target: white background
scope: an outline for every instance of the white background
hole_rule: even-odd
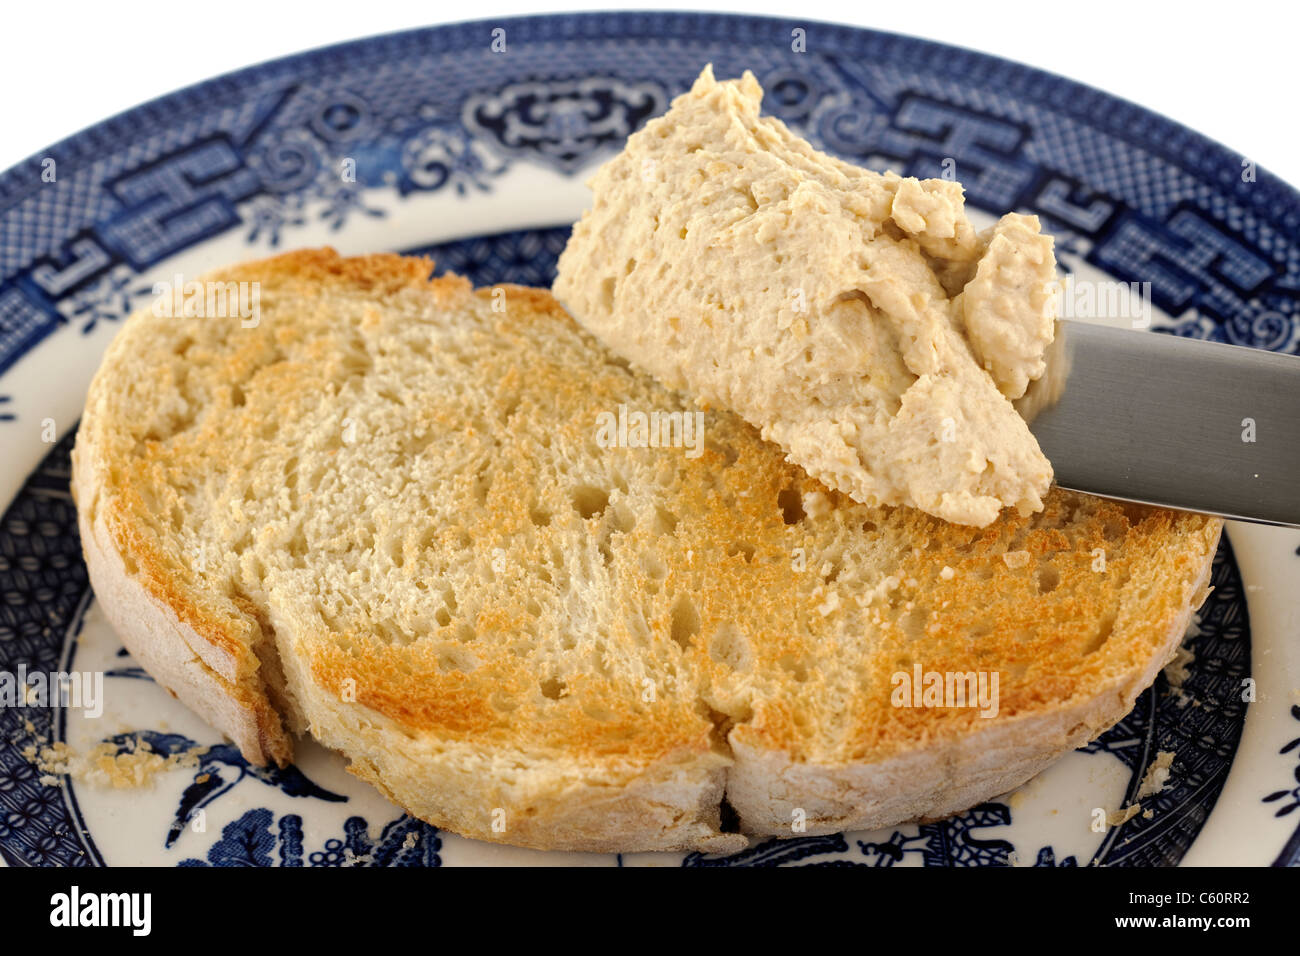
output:
[[[1243,2],[1230,3],[1081,0],[1074,2],[947,2],[943,0],[804,0],[779,2],[715,0],[657,3],[640,0],[629,8],[724,10],[847,23],[916,35],[974,48],[1057,72],[1138,102],[1200,131],[1295,184],[1300,184],[1295,94],[1300,84],[1300,14],[1295,3]],[[617,8],[613,1],[529,3],[484,0],[476,4],[387,0],[324,0],[300,5],[268,0],[224,0],[220,2],[20,3],[5,4],[0,59],[0,171],[88,125],[154,97],[228,71],[293,52],[363,36],[443,22],[565,10]]]

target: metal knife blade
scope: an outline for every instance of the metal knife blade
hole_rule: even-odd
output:
[[[1075,321],[1060,321],[1047,372],[1018,403],[1062,487],[1103,496],[1270,524],[1300,525],[1300,357],[1150,332],[1114,328]]]

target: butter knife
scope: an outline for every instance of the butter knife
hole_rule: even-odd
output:
[[[1046,373],[1017,403],[1062,487],[1091,494],[1269,524],[1300,526],[1300,357],[1170,335],[1060,320]]]

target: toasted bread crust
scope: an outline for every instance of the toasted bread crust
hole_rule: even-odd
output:
[[[728,772],[727,798],[743,822],[745,832],[755,836],[790,835],[793,811],[802,809],[803,834],[814,835],[853,829],[871,830],[913,820],[925,822],[942,819],[1020,786],[1065,754],[1089,743],[1131,711],[1137,698],[1174,656],[1188,629],[1192,613],[1204,601],[1222,524],[1212,521],[1193,534],[1181,562],[1199,574],[1165,610],[1163,636],[1129,669],[1088,693],[1078,694],[1053,708],[1032,711],[1005,721],[983,721],[964,734],[939,735],[918,747],[878,759],[849,762],[839,766],[813,765],[792,760],[788,753],[752,743],[743,732],[733,732],[730,741],[735,762]]]
[[[263,685],[249,681],[234,683],[217,673],[194,648],[219,653],[226,641],[201,635],[184,621],[176,607],[151,595],[137,577],[127,573],[122,553],[113,545],[104,516],[78,508],[78,523],[84,558],[95,595],[124,646],[155,680],[176,698],[233,741],[247,760],[258,765],[274,763],[284,766],[292,761],[293,744]],[[72,487],[76,501],[89,500],[94,493],[79,487],[78,476],[84,476],[87,470],[74,468]]]
[[[656,680],[661,698],[645,706],[640,681],[576,663],[539,696],[537,666],[504,645],[538,622],[525,604],[541,604],[541,641],[569,628],[570,609],[548,617],[552,591],[523,578],[478,605],[465,649],[443,638],[458,628],[456,611],[399,641],[387,637],[389,625],[343,614],[332,627],[299,607],[297,572],[247,562],[282,553],[281,532],[220,499],[234,514],[198,530],[231,535],[218,550],[235,552],[220,581],[195,569],[159,515],[186,522],[167,495],[172,487],[192,488],[219,443],[231,461],[261,462],[288,442],[245,448],[262,421],[297,422],[324,399],[313,390],[337,365],[329,336],[371,331],[405,309],[453,338],[456,316],[468,316],[463,337],[502,352],[478,375],[485,409],[432,406],[426,427],[475,449],[500,408],[525,430],[548,429],[548,454],[586,468],[591,413],[628,395],[645,406],[683,408],[681,399],[640,381],[582,337],[546,291],[503,286],[510,313],[492,316],[493,293],[454,277],[429,280],[429,262],[385,255],[345,259],[330,250],[309,250],[227,269],[212,278],[259,281],[276,320],[243,339],[201,340],[192,361],[216,370],[203,419],[191,408],[175,435],[144,436],[131,418],[179,388],[164,380],[149,397],[120,394],[135,361],[174,354],[176,333],[134,318],[114,344],[92,386],[74,454],[74,489],[91,583],[125,645],[154,677],[259,763],[290,761],[293,733],[306,731],[350,758],[352,771],[420,818],[471,837],[545,849],[731,851],[745,838],[718,829],[724,792],[748,834],[792,835],[792,811],[805,810],[806,834],[946,815],[1005,791],[1120,719],[1172,654],[1202,593],[1222,523],[1205,517],[1117,505],[1053,490],[1039,517],[1006,516],[987,529],[958,528],[905,509],[870,509],[829,493],[728,415],[710,416],[710,444],[697,461],[622,448],[621,469],[649,469],[668,483],[680,543],[666,540],[656,521],[612,514],[644,505],[642,486],[609,493],[602,512],[567,526],[535,462],[542,449],[501,450],[515,432],[493,432],[497,471],[486,492],[442,478],[475,553],[526,540],[515,564],[544,553],[548,534],[611,565],[609,590],[583,598],[583,607],[649,605],[645,635],[619,629],[612,645]],[[1005,670],[1000,716],[987,721],[971,711],[889,708],[889,674],[915,660],[932,670]],[[419,545],[393,538],[394,581],[427,590],[437,583],[418,568],[423,552],[451,546],[433,530]],[[689,627],[682,628],[667,592],[690,596]],[[329,322],[309,332],[305,317],[326,304]],[[251,371],[263,376],[235,400],[230,393]],[[810,571],[791,572],[794,550],[807,551]],[[562,553],[567,574],[584,574],[582,561]],[[1107,554],[1108,571],[1092,571],[1096,548]],[[385,563],[376,522],[373,562]],[[880,593],[845,609],[869,585]],[[304,493],[294,513],[313,513]],[[659,566],[637,557],[657,548]],[[346,448],[328,453],[341,469]]]

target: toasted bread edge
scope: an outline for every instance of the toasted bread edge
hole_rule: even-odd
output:
[[[829,767],[795,762],[782,752],[750,746],[734,731],[729,741],[736,763],[729,771],[726,797],[741,818],[743,831],[753,836],[811,835],[881,828],[904,822],[942,819],[1017,788],[1068,752],[1087,744],[1132,711],[1138,696],[1151,685],[1184,640],[1192,615],[1206,597],[1214,558],[1223,526],[1222,520],[1209,519],[1198,535],[1204,549],[1187,559],[1199,563],[1198,575],[1184,590],[1154,651],[1114,682],[1060,708],[997,722],[975,733],[933,741],[929,746],[877,761]],[[792,833],[792,812],[797,809],[803,829]]]
[[[1065,753],[1087,742],[1120,719],[1173,655],[1208,579],[1222,522],[1206,523],[1198,577],[1184,589],[1181,607],[1143,668],[1127,673],[1121,681],[1060,709],[1002,722],[981,731],[881,761],[827,767],[796,763],[780,752],[753,749],[733,732],[730,755],[677,755],[641,769],[614,788],[601,781],[574,784],[574,773],[553,778],[562,786],[534,807],[503,807],[518,822],[501,835],[476,822],[483,813],[485,790],[456,781],[458,759],[436,763],[449,777],[432,781],[429,764],[401,766],[401,755],[350,752],[351,771],[416,816],[468,836],[535,848],[591,851],[700,850],[725,854],[743,848],[747,836],[719,831],[717,818],[724,799],[738,812],[743,834],[793,836],[874,828],[910,820],[943,818],[1016,787]],[[89,577],[107,617],[128,650],[162,687],[235,743],[250,763],[287,765],[293,758],[293,733],[302,717],[277,709],[264,676],[255,665],[221,673],[212,665],[225,651],[184,620],[196,609],[177,607],[151,593],[127,568],[99,502],[93,444],[82,432],[74,449],[72,485]],[[379,290],[422,284],[439,296],[460,293],[469,283],[458,277],[430,281],[419,261],[386,254],[344,260],[330,249],[290,253],[257,263],[259,268],[311,281],[357,282]],[[791,825],[790,806],[806,810],[805,826],[796,832]],[[328,745],[339,728],[310,728]],[[236,276],[244,266],[232,266],[210,275]]]

